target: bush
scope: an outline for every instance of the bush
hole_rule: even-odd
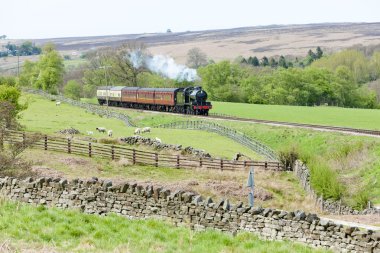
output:
[[[361,210],[366,208],[369,200],[370,200],[369,193],[370,192],[366,189],[361,189],[354,197],[354,207],[357,209]]]
[[[343,185],[339,182],[338,178],[338,174],[334,171],[326,166],[322,165],[319,163],[315,163],[310,167],[311,179],[311,183],[312,187],[316,190],[316,192],[323,195],[323,198],[337,200],[341,198],[345,190]]]
[[[76,81],[75,80],[72,80],[68,81],[64,88],[64,95],[69,98],[76,100],[79,100],[81,96],[81,88],[80,84]]]
[[[293,147],[288,150],[284,150],[279,152],[279,156],[280,162],[284,165],[286,169],[290,169],[293,168],[294,164],[299,157],[299,154],[295,147]]]

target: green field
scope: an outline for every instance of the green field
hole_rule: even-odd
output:
[[[288,153],[293,149],[311,170],[313,187],[319,194],[336,199],[341,197],[345,204],[360,207],[368,200],[380,204],[380,139],[371,137],[346,135],[341,133],[324,132],[294,128],[278,127],[247,123],[215,120],[216,122],[243,132],[264,143],[278,152]],[[116,136],[132,135],[133,128],[128,128],[120,121],[102,118],[85,112],[81,109],[64,104],[57,108],[54,102],[32,96],[33,101],[23,115],[21,122],[29,131],[41,131],[52,133],[64,128],[75,127],[81,131],[92,130],[97,126],[102,126],[113,129]],[[203,149],[217,156],[223,156],[231,158],[234,153],[241,152],[255,158],[253,152],[226,138],[213,134],[201,131],[161,129],[154,129],[149,136],[161,138],[166,143],[175,143],[192,146]],[[149,112],[141,112],[116,108],[112,108],[130,116],[135,124],[142,126],[149,126],[181,120],[192,119],[185,116],[164,114]],[[94,137],[102,137],[99,133]]]
[[[72,127],[78,130],[86,136],[87,131],[93,131],[96,138],[105,138],[106,134],[99,133],[94,129],[97,127],[104,127],[107,129],[112,129],[114,137],[125,137],[134,135],[135,128],[126,126],[121,120],[103,118],[94,114],[85,112],[83,109],[71,106],[64,103],[57,107],[54,102],[32,95],[28,95],[29,105],[27,110],[21,113],[20,123],[25,126],[27,131],[34,131],[52,134],[60,130]],[[205,150],[216,157],[221,157],[230,159],[239,151],[253,158],[262,158],[251,150],[225,137],[220,136],[216,134],[202,131],[186,130],[178,130],[155,128],[150,132],[143,135],[152,138],[159,137],[164,143],[173,144],[179,144]],[[152,126],[157,124],[151,120],[150,114],[143,114],[140,119],[145,116],[150,120],[148,125]],[[140,114],[135,113],[136,116]]]
[[[241,103],[213,102],[213,107],[212,112],[236,116],[246,118],[251,118],[268,120],[288,122],[302,123],[324,125],[348,127],[366,129],[375,129],[380,130],[380,110],[372,109],[359,109],[335,107],[319,106],[312,107],[302,106],[270,105],[247,104]]]
[[[2,249],[8,248],[10,252],[58,252],[163,252],[295,252],[325,252],[327,251],[313,249],[296,243],[264,241],[249,233],[241,233],[234,237],[224,233],[208,230],[204,232],[194,232],[185,227],[176,227],[163,221],[149,220],[131,220],[115,215],[110,215],[105,217],[85,214],[71,210],[61,210],[54,208],[47,208],[43,206],[35,206],[0,200],[0,232]]]

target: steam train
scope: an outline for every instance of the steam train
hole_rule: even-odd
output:
[[[112,106],[159,111],[181,113],[199,115],[208,115],[209,110],[212,109],[211,103],[207,101],[207,93],[201,87],[171,88],[147,88],[135,87],[117,86],[111,87],[107,86],[103,86],[97,88],[97,97],[99,104],[104,105],[104,104]]]

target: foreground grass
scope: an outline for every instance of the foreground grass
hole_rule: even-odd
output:
[[[272,242],[260,240],[252,234],[242,233],[234,237],[214,231],[194,232],[184,227],[175,227],[163,221],[149,220],[131,220],[115,215],[103,217],[85,214],[71,210],[62,210],[40,206],[39,207],[2,200],[0,204],[0,234],[3,239],[9,239],[11,247],[16,251],[21,250],[25,243],[30,251],[31,246],[37,250],[46,249],[50,251],[73,252],[107,252],[111,251],[126,252],[324,252],[326,251],[312,249],[305,246],[289,242]]]
[[[250,118],[290,122],[316,124],[322,125],[339,126],[368,129],[380,129],[380,110],[372,109],[359,109],[335,107],[321,106],[312,107],[302,106],[270,105],[247,104],[241,103],[213,102],[213,108],[212,112],[226,114],[246,118]]]

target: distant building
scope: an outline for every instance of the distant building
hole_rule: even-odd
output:
[[[172,33],[171,29],[167,29],[166,33],[167,32],[168,33]]]

